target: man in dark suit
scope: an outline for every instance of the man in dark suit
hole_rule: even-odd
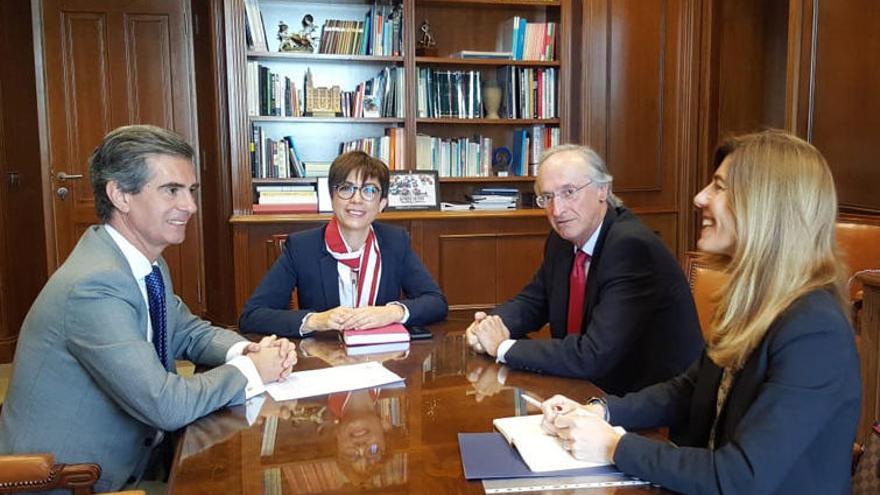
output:
[[[535,186],[538,204],[543,207],[554,230],[546,241],[543,262],[531,281],[513,298],[494,310],[490,317],[479,311],[467,331],[468,342],[477,351],[487,353],[515,368],[562,376],[588,379],[607,392],[620,394],[668,379],[684,370],[700,356],[703,343],[695,308],[687,282],[675,258],[656,236],[623,206],[611,190],[612,178],[599,156],[588,147],[565,144],[548,152],[542,160]],[[528,333],[539,329],[548,323],[553,338],[549,340],[522,340]]]

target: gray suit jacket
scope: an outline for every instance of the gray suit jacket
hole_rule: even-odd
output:
[[[146,336],[149,311],[127,261],[103,226],[90,226],[64,264],[52,275],[29,311],[21,329],[8,394],[0,416],[0,453],[53,452],[58,463],[98,462],[103,470],[97,491],[118,490],[132,476],[138,476],[157,430],[173,431],[221,407],[244,402],[245,377],[232,365],[223,365],[228,348],[243,339],[235,333],[214,327],[197,317],[175,296],[164,259],[159,261],[165,282],[167,307],[167,346],[170,356],[217,368],[186,378],[163,368]]]

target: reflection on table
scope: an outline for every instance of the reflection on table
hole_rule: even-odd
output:
[[[337,493],[483,493],[481,482],[464,480],[457,441],[458,432],[491,432],[493,418],[541,412],[521,399],[523,392],[544,399],[558,392],[574,397],[587,397],[600,392],[588,382],[513,371],[467,349],[462,331],[467,323],[459,321],[435,325],[433,340],[413,342],[408,351],[350,357],[334,335],[315,337],[297,342],[300,355],[297,371],[369,361],[381,361],[388,369],[406,378],[403,384],[277,403],[269,397],[260,398],[251,408],[252,414],[262,401],[258,415],[248,420],[245,406],[216,412],[188,426],[181,437],[170,481],[172,494],[238,493],[259,495]],[[584,491],[589,494],[658,492],[647,488],[613,488]]]

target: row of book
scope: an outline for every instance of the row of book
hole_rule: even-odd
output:
[[[267,136],[263,126],[253,125],[250,144],[251,172],[253,178],[264,179],[283,179],[299,177],[324,177],[328,175],[330,162],[304,162],[297,149],[293,136],[285,136],[280,139],[273,139]],[[403,128],[386,128],[384,136],[362,138],[357,140],[341,143],[339,153],[356,150],[361,150],[382,161],[392,170],[404,170],[405,148],[405,134]]]
[[[416,168],[420,170],[437,170],[440,177],[489,177],[491,173],[493,142],[491,138],[481,136],[454,138],[443,138],[424,135],[416,135]]]
[[[550,119],[558,117],[557,106],[557,94],[558,72],[556,68],[533,68],[511,67],[498,68],[498,82],[502,89],[502,104],[499,113],[502,118],[521,119]]]
[[[249,144],[252,178],[277,178],[281,179],[305,176],[305,171],[292,138],[288,136],[279,140],[272,139],[266,136],[263,128],[259,126],[252,126],[252,139]]]
[[[421,66],[418,70],[417,117],[422,118],[457,118],[468,119],[484,117],[483,75],[477,70],[442,70]],[[552,119],[558,117],[557,106],[557,68],[528,68],[507,66],[497,69],[497,80],[501,90],[502,97],[499,118],[516,119]]]
[[[248,114],[255,116],[275,116],[298,117],[303,115],[303,96],[302,91],[291,78],[271,71],[269,67],[262,65],[250,60],[247,64],[246,76],[247,80],[247,100]]]
[[[557,23],[553,22],[528,22],[524,17],[516,16],[499,25],[496,41],[496,50],[500,52],[510,52],[513,60],[551,61],[555,59]]]
[[[445,137],[435,137],[421,134],[416,136],[416,169],[421,170],[437,170],[440,177],[487,177],[493,175],[493,139],[481,136],[451,138]],[[506,173],[516,176],[533,176],[537,174],[537,165],[541,157],[546,150],[559,144],[560,140],[559,128],[536,125],[529,128],[517,129],[513,131],[513,139],[507,164],[499,163],[495,165],[495,173]]]
[[[518,129],[514,131],[511,152],[511,161],[509,165],[509,174],[517,176],[536,176],[539,162],[541,157],[547,149],[560,145],[560,133],[558,127],[548,127],[541,125],[535,125],[528,129]]]
[[[403,170],[405,157],[405,133],[403,128],[386,128],[384,136],[376,137],[368,137],[346,142],[341,145],[341,152],[355,151],[356,150],[362,151],[384,162],[390,170]]]
[[[393,6],[372,4],[363,21],[331,19],[327,20],[321,30],[321,35],[318,52],[330,54],[348,54],[382,56],[402,56],[403,37],[402,14],[400,3]]]
[[[421,66],[418,70],[418,85],[417,116],[421,118],[479,118],[483,117],[482,74],[476,70],[440,70]]]
[[[313,87],[311,70],[307,69],[304,79],[304,88],[300,89],[290,77],[274,72],[267,66],[252,61],[247,64],[247,98],[248,114],[252,116],[273,116],[294,117],[324,115],[343,117],[388,117],[405,118],[404,69],[399,67],[385,67],[373,78],[359,83],[353,91],[342,91],[337,85],[330,89]],[[319,103],[312,93],[318,93],[337,101]]]

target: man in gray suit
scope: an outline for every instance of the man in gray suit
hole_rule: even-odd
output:
[[[153,126],[127,126],[110,132],[89,159],[97,212],[103,224],[89,227],[63,265],[53,274],[30,309],[20,333],[7,399],[0,416],[0,453],[50,452],[62,463],[98,462],[103,473],[96,487],[98,491],[116,490],[137,480],[146,467],[150,453],[163,436],[221,407],[238,404],[264,391],[264,383],[287,377],[296,361],[293,343],[269,336],[259,343],[250,343],[233,332],[217,328],[193,315],[173,291],[166,263],[160,256],[165,247],[183,242],[188,221],[196,211],[195,193],[198,188],[190,145],[171,132]],[[174,359],[185,359],[215,368],[188,378],[174,372]]]

